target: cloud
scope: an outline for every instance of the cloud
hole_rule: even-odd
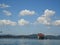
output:
[[[60,20],[57,20],[53,22],[53,25],[58,26],[60,26]]]
[[[44,11],[44,15],[42,16],[48,17],[53,16],[55,13],[55,11],[47,9]]]
[[[15,26],[16,24],[17,23],[10,20],[0,20],[0,25],[10,25]]]
[[[50,20],[51,22],[51,15],[52,17],[55,13],[55,11],[47,9],[45,10],[43,15],[37,18],[37,22],[40,23],[47,25],[50,25],[51,24]]]
[[[4,4],[0,4],[0,8],[5,8],[10,7],[10,6],[3,3]]]
[[[6,10],[1,11],[4,12],[2,13],[8,16],[11,16],[12,14],[12,13]]]
[[[21,19],[19,21],[18,19],[18,24],[22,26],[25,25],[29,24],[29,22],[27,20]]]
[[[35,13],[35,11],[31,11],[26,9],[21,11],[20,10],[19,15],[23,16],[28,15],[34,15]]]
[[[43,17],[38,17],[37,20],[38,23],[47,24],[45,25],[50,25],[50,20],[45,17],[41,16]]]

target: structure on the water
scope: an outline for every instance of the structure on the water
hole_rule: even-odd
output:
[[[40,33],[38,33],[38,39],[44,39],[44,34]]]

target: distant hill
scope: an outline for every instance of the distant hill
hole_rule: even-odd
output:
[[[0,35],[0,38],[23,38],[26,39],[24,38],[29,39],[38,39],[38,35],[36,34],[33,34],[29,35]],[[44,39],[60,39],[60,35],[56,36],[52,35],[46,35],[45,34]]]

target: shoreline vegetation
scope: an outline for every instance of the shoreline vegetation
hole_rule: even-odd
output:
[[[26,39],[60,39],[60,35],[54,36],[56,35],[42,35],[41,32],[39,36],[39,34],[35,34],[27,35],[0,35],[0,39],[3,38],[15,38]]]

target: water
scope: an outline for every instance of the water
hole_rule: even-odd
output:
[[[60,40],[41,40],[29,39],[0,39],[0,45],[60,45]]]

